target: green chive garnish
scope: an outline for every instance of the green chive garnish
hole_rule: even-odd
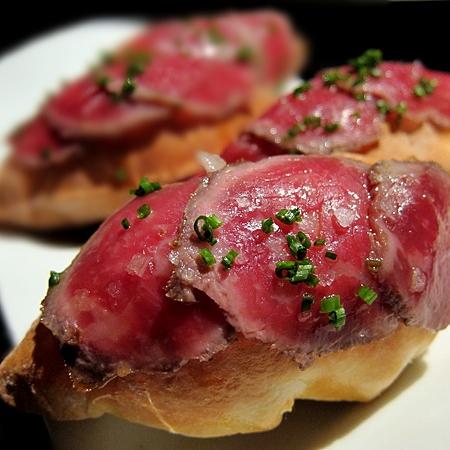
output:
[[[310,310],[313,303],[314,303],[314,296],[308,293],[304,293],[302,297],[301,308],[301,312],[305,312]]]
[[[330,251],[326,251],[325,256],[327,258],[334,260],[336,260],[337,256],[338,255],[334,252]]]
[[[139,185],[136,189],[132,189],[128,192],[133,195],[140,197],[161,189],[161,187],[160,183],[156,182],[150,182],[148,178],[144,176],[140,179]]]
[[[106,75],[102,74],[95,77],[95,82],[98,87],[102,89],[105,89],[110,81],[110,78]]]
[[[207,34],[208,38],[211,42],[215,44],[219,44],[225,42],[225,37],[216,27],[212,27],[207,30]]]
[[[321,299],[320,308],[320,312],[323,313],[329,313],[333,311],[335,311],[341,307],[340,299],[340,295],[331,295],[324,297]]]
[[[309,116],[305,116],[303,121],[304,125],[310,128],[316,128],[320,126],[321,124],[321,117],[316,115],[307,115]]]
[[[305,125],[301,123],[296,123],[298,124],[295,124],[287,130],[287,136],[288,138],[292,138],[296,137],[299,134],[307,130]]]
[[[311,246],[311,242],[307,235],[300,231],[297,235],[286,235],[286,239],[290,250],[293,256],[294,256],[298,259],[302,259],[306,256],[307,250]]]
[[[299,208],[294,207],[289,210],[284,208],[278,211],[275,215],[277,219],[286,224],[292,224],[295,222],[301,222],[302,219]]]
[[[340,70],[332,69],[322,74],[322,78],[324,85],[329,86],[331,86],[335,84],[339,81],[348,79],[349,75],[342,72]]]
[[[376,106],[381,115],[385,115],[390,112],[391,108],[391,106],[385,101],[380,99],[376,101]]]
[[[353,95],[354,98],[358,101],[366,101],[367,98],[365,93],[363,92],[355,92]]]
[[[225,257],[222,258],[221,263],[226,269],[231,269],[231,268],[234,263],[235,259],[238,255],[238,252],[234,250],[230,250]]]
[[[202,259],[202,260],[207,266],[211,266],[216,263],[216,260],[214,256],[209,249],[205,248],[199,250],[199,254]]]
[[[350,60],[349,63],[358,73],[365,72],[370,74],[375,73],[376,74],[372,76],[379,76],[378,71],[372,70],[382,61],[383,55],[380,49],[367,49],[363,54],[356,58]]]
[[[151,209],[148,204],[142,204],[137,210],[137,216],[139,219],[143,219],[149,216],[151,212]]]
[[[329,318],[329,322],[334,325],[337,330],[341,329],[345,324],[346,322],[346,312],[344,307],[340,307],[335,311],[330,312],[328,316]]]
[[[206,216],[202,215],[197,218],[194,223],[194,230],[197,236],[200,241],[205,241],[213,245],[217,244],[217,239],[214,238],[213,231],[214,230],[220,227],[223,223],[218,217],[214,215]],[[201,221],[202,225],[200,226]]]
[[[261,227],[263,232],[268,234],[272,232],[273,230],[273,225],[274,223],[272,218],[267,218],[262,220],[262,225]]]
[[[50,271],[50,276],[48,282],[48,284],[49,288],[53,287],[59,284],[61,278],[61,274],[55,271]]]
[[[437,85],[437,80],[433,79],[428,79],[423,77],[419,79],[419,83],[413,87],[413,93],[416,97],[420,98],[424,97],[433,93]]]
[[[243,46],[238,49],[238,50],[236,54],[236,60],[239,62],[248,62],[252,60],[254,56],[254,53],[252,48],[248,46]]]
[[[122,227],[126,230],[130,228],[131,225],[128,219],[127,218],[123,218],[121,221],[121,223]]]
[[[370,305],[377,299],[378,295],[374,290],[367,286],[363,285],[358,289],[357,293],[358,297],[362,299],[366,304]]]
[[[296,97],[306,92],[311,89],[311,83],[308,81],[303,81],[298,87],[294,89],[293,94]]]
[[[408,107],[406,102],[402,101],[395,106],[395,112],[400,116],[407,112]]]
[[[124,81],[122,86],[121,93],[123,97],[126,97],[132,94],[134,91],[136,87],[134,80],[130,77],[126,77]]]
[[[303,282],[310,286],[315,287],[319,281],[317,277],[314,273],[314,266],[310,259],[305,259],[300,261],[281,261],[276,263],[275,273],[278,278],[286,279],[293,284],[297,284]]]
[[[323,239],[319,238],[314,241],[314,246],[321,246],[325,245],[326,242],[325,239]]]
[[[328,133],[332,133],[336,131],[337,131],[340,126],[340,124],[338,123],[327,123],[329,124],[325,124],[323,128],[324,128],[324,131]]]

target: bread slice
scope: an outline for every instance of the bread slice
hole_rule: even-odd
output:
[[[102,221],[129,198],[128,189],[135,186],[144,174],[151,180],[168,183],[186,178],[201,170],[196,157],[198,150],[205,150],[212,153],[220,153],[244,128],[247,124],[270,106],[276,100],[276,94],[272,88],[261,88],[253,93],[248,110],[237,112],[230,116],[221,120],[192,126],[181,131],[164,129],[158,132],[145,144],[123,151],[87,151],[81,156],[61,165],[39,170],[26,169],[9,158],[0,170],[0,225],[40,230],[89,225]]]
[[[82,386],[70,377],[70,369],[64,365],[58,349],[58,342],[43,324],[36,322],[21,343],[0,365],[0,397],[21,409],[40,413],[58,420],[74,420],[100,416],[107,413],[135,422],[190,436],[209,437],[268,430],[278,425],[284,412],[291,410],[295,399],[309,399],[329,401],[369,401],[386,389],[412,360],[421,355],[432,341],[436,332],[402,325],[385,338],[320,357],[306,370],[300,370],[290,357],[259,341],[247,339],[240,334],[225,350],[218,353],[209,361],[192,361],[174,373],[151,373],[135,372],[122,378],[118,377],[101,386]],[[410,133],[400,132],[393,133],[385,126],[378,146],[364,154],[347,154],[368,163],[380,159],[414,159],[435,161],[450,171],[450,132],[441,132],[427,124]]]
[[[263,431],[277,427],[284,413],[291,410],[296,399],[367,401],[377,396],[392,383],[408,363],[423,353],[435,336],[433,332],[401,325],[396,331],[383,339],[320,357],[307,370],[300,370],[291,358],[263,343],[239,336],[225,349],[206,362],[192,361],[176,372],[150,374],[137,372],[122,378],[116,378],[102,386],[92,388],[84,387],[72,382],[69,369],[65,366],[59,353],[57,341],[45,326],[36,322],[19,346],[6,358],[0,367],[0,395],[5,401],[23,410],[40,413],[57,420],[74,420],[97,417],[107,413],[135,422],[189,436],[207,437]]]

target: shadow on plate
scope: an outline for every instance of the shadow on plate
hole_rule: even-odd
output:
[[[314,450],[327,448],[334,441],[348,434],[385,405],[393,400],[422,376],[427,368],[425,362],[419,359],[406,368],[394,384],[380,397],[369,403],[348,403],[342,402],[334,403],[307,401],[297,401],[293,412],[285,416],[280,426],[269,432],[208,439],[197,439],[174,435],[161,431],[130,423],[108,416],[99,419],[65,423],[49,422],[49,427],[51,436],[57,450],[61,449],[68,450],[83,448],[85,450],[103,449],[116,450],[129,450],[140,449],[165,450],[181,449],[186,450],[270,450],[278,449],[289,450],[298,450],[300,444],[302,450]]]

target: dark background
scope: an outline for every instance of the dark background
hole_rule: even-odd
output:
[[[114,17],[163,18],[172,16],[257,7],[274,7],[288,13],[295,24],[309,39],[311,44],[311,61],[304,74],[307,78],[321,67],[341,64],[349,58],[357,55],[369,47],[382,49],[386,59],[407,60],[419,59],[431,68],[450,71],[449,38],[450,1],[401,1],[395,2],[373,1],[317,1],[284,0],[271,3],[242,0],[238,3],[209,0],[203,1],[176,2],[171,0],[163,0],[154,6],[151,1],[146,2],[146,8],[137,3],[123,2],[115,6],[97,1],[85,6],[80,2],[63,2],[55,3],[35,2],[34,6],[20,2],[3,4],[0,14],[0,55],[20,44],[47,31],[78,21],[96,17]],[[33,448],[44,449],[50,446],[42,419],[37,417],[18,413],[0,402],[0,449],[19,448],[32,444]],[[0,316],[0,360],[8,351],[10,343]]]

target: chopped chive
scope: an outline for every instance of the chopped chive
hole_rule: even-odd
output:
[[[314,296],[308,293],[304,293],[302,296],[301,308],[301,312],[305,312],[310,310],[312,305],[314,302]]]
[[[366,304],[370,305],[377,299],[378,295],[374,290],[367,286],[363,285],[358,289],[357,293],[358,297],[362,299]]]
[[[121,90],[121,95],[124,97],[126,97],[132,94],[134,91],[136,87],[134,80],[130,77],[126,77],[123,83]]]
[[[263,219],[261,223],[262,223],[261,228],[263,232],[268,234],[272,232],[273,230],[273,225],[274,223],[272,218],[265,218],[267,219]]]
[[[421,98],[432,94],[434,91],[437,85],[437,80],[433,79],[428,79],[423,77],[419,79],[419,83],[413,87],[413,94],[417,97]]]
[[[296,236],[292,235],[286,235],[286,239],[290,250],[292,255],[299,259],[303,259],[306,255],[307,251],[307,248],[298,240]]]
[[[48,282],[48,284],[49,288],[53,287],[59,284],[61,277],[61,273],[59,273],[55,271],[50,271],[50,276]]]
[[[241,46],[237,51],[236,56],[236,60],[239,62],[248,62],[252,60],[254,56],[254,53],[252,48],[248,46]]]
[[[223,223],[218,217],[214,215],[207,216],[203,215],[198,217],[197,218],[194,223],[194,230],[197,236],[200,241],[205,241],[213,245],[217,244],[217,239],[214,238],[213,231],[214,230],[220,227]],[[203,222],[201,226],[200,228],[200,222]]]
[[[395,106],[395,112],[400,116],[407,112],[408,107],[406,102],[402,101]]]
[[[110,81],[110,78],[106,75],[102,74],[95,77],[95,82],[98,87],[102,89],[105,89]]]
[[[312,287],[316,287],[318,284],[320,280],[319,280],[318,276],[313,273],[311,274],[310,274],[305,282],[308,286]]]
[[[367,99],[367,97],[365,93],[363,92],[355,92],[353,95],[354,98],[358,101],[366,101]]]
[[[199,250],[199,254],[202,259],[202,260],[207,266],[211,266],[216,263],[216,260],[214,256],[209,249],[205,248]]]
[[[349,76],[349,75],[342,72],[340,70],[332,69],[333,70],[329,70],[322,74],[322,80],[324,85],[329,86],[335,85],[338,81],[346,80]]]
[[[376,101],[376,106],[381,115],[385,115],[390,112],[391,108],[391,106],[384,100],[379,99],[379,100]]]
[[[328,133],[332,133],[336,131],[337,131],[340,126],[340,124],[338,123],[327,123],[329,124],[325,124],[323,128],[324,128],[324,131]]]
[[[238,252],[232,249],[227,254],[227,255],[222,258],[221,263],[226,269],[231,269],[232,265],[233,266],[235,259],[238,255]]]
[[[284,208],[278,211],[275,215],[276,218],[282,222],[286,224],[292,224],[295,222],[301,222],[302,219],[301,214],[299,208],[294,207],[289,210]]]
[[[356,58],[350,60],[349,63],[356,71],[361,72],[368,72],[375,68],[382,61],[383,55],[380,49],[367,49],[363,54]],[[377,72],[375,72],[375,76],[377,76]]]
[[[307,81],[303,81],[298,87],[294,89],[293,94],[296,97],[310,90],[312,85],[311,86],[311,82]]]
[[[149,216],[151,212],[151,207],[150,209],[149,205],[144,203],[137,209],[137,218],[142,219],[143,219]]]
[[[132,79],[137,76],[142,74],[144,72],[145,68],[146,62],[145,62],[137,60],[134,61],[129,63],[128,67],[127,68],[127,78],[131,80]]]
[[[354,119],[358,119],[361,118],[361,114],[360,111],[354,111],[351,115],[351,117],[356,118]]]
[[[325,245],[326,241],[325,239],[319,238],[314,241],[314,246],[321,246]]]
[[[380,268],[382,264],[382,260],[378,258],[368,258],[366,260],[366,264],[367,268],[370,272],[377,273]]]
[[[323,313],[329,313],[335,311],[341,307],[340,299],[340,295],[330,295],[325,297],[324,296],[321,300],[320,307],[320,312]]]
[[[309,116],[305,116],[303,121],[304,125],[310,128],[316,128],[320,126],[321,124],[321,117],[316,115],[307,115]]]
[[[128,192],[133,195],[140,197],[161,189],[161,187],[160,183],[156,182],[150,182],[148,178],[144,176],[140,180],[139,185],[136,189],[132,189]]]
[[[314,266],[310,259],[305,259],[300,261],[281,261],[276,263],[275,274],[278,278],[286,279],[293,284],[297,284],[303,282],[310,286],[316,286],[318,282],[318,278],[314,274]]]
[[[122,227],[126,230],[130,228],[131,225],[128,219],[127,218],[123,218],[121,221],[121,223]]]
[[[293,138],[297,136],[299,134],[305,131],[306,131],[306,129],[305,125],[301,123],[297,123],[290,127],[287,131],[287,137],[289,138]]]
[[[334,252],[327,250],[325,254],[325,257],[333,260],[336,260],[337,256],[338,255]]]
[[[345,308],[341,306],[341,307],[334,311],[330,312],[328,316],[329,318],[329,322],[334,325],[337,330],[341,329],[345,324],[346,322],[346,313]]]
[[[219,31],[217,27],[212,27],[207,30],[207,35],[211,43],[218,44],[225,42],[225,36]]]

